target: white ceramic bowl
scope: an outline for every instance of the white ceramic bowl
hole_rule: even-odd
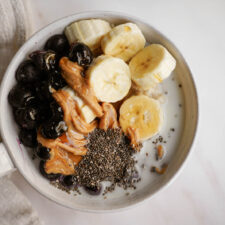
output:
[[[47,26],[33,35],[20,49],[14,57],[7,69],[2,83],[0,97],[0,110],[1,108],[0,118],[1,134],[5,145],[12,160],[16,167],[30,184],[43,195],[52,200],[62,205],[73,209],[85,211],[111,211],[129,207],[142,201],[152,196],[172,181],[181,169],[190,152],[196,132],[198,117],[198,103],[196,90],[191,73],[184,59],[178,50],[165,36],[148,24],[132,16],[128,16],[121,13],[99,11],[95,12],[93,11],[72,15],[61,19]],[[41,48],[47,39],[52,35],[58,33],[62,33],[65,26],[74,21],[89,18],[101,18],[115,24],[123,23],[127,21],[131,21],[139,25],[147,40],[156,43],[160,43],[168,49],[177,60],[176,72],[183,85],[182,91],[184,96],[185,122],[182,137],[168,169],[165,175],[159,177],[157,181],[144,187],[141,189],[137,189],[135,193],[128,197],[124,195],[124,197],[110,199],[105,201],[91,196],[83,198],[79,197],[74,198],[66,193],[55,188],[44,178],[40,174],[37,165],[31,160],[31,156],[25,148],[18,145],[17,138],[18,140],[16,125],[13,119],[11,111],[7,98],[9,91],[15,83],[15,72],[18,66],[25,57],[31,52]]]

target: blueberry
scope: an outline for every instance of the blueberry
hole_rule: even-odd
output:
[[[36,94],[39,98],[40,100],[45,101],[52,101],[53,99],[51,91],[52,88],[56,90],[62,89],[63,87],[67,85],[66,81],[63,78],[60,73],[56,70],[49,72],[48,76],[48,80],[47,81],[43,81],[38,85],[35,88]]]
[[[37,96],[34,95],[26,98],[25,99],[23,106],[25,107],[34,106],[41,104],[40,103],[40,102]]]
[[[51,36],[47,41],[44,48],[46,50],[52,50],[61,55],[62,55],[66,54],[69,49],[69,44],[66,37],[64,36],[66,35],[60,34],[56,34],[58,35]]]
[[[71,175],[66,175],[68,176],[63,176],[61,180],[62,185],[66,187],[71,189],[71,188],[75,187],[76,183],[76,179],[75,176]]]
[[[39,107],[39,113],[38,118],[40,123],[41,122],[48,121],[52,116],[52,114],[51,109],[49,104],[45,102],[41,102],[40,106]]]
[[[57,90],[61,89],[67,85],[66,81],[64,79],[61,75],[59,71],[55,70],[53,72],[52,70],[49,74],[49,81],[48,79],[49,84],[49,88],[55,88],[53,89]]]
[[[50,158],[50,149],[45,147],[40,144],[39,144],[37,148],[36,149],[36,154],[40,159],[47,160]]]
[[[40,102],[40,105],[36,105],[32,107],[27,108],[34,113],[35,113],[36,116],[33,116],[37,122],[39,124],[45,121],[48,121],[52,116],[52,114],[49,104],[44,102]]]
[[[36,82],[39,80],[40,80],[41,76],[40,72],[34,63],[30,60],[26,60],[19,66],[16,72],[16,81],[17,79],[18,83],[25,84]]]
[[[38,105],[32,105],[32,106],[20,108],[15,109],[14,112],[15,119],[19,126],[20,125],[22,128],[27,129],[32,129],[37,128],[37,127],[40,123],[40,122],[44,121],[44,119],[41,110],[42,107]]]
[[[20,124],[22,124],[23,120],[23,115],[24,109],[22,108],[13,108],[13,114],[15,121],[18,125],[22,127]]]
[[[51,174],[46,173],[45,168],[45,161],[43,160],[41,160],[39,165],[39,169],[42,175],[46,178],[52,181],[58,179],[60,176],[60,174],[55,174],[51,173]]]
[[[34,105],[26,108],[27,116],[28,119],[31,120],[35,121],[37,124],[40,120],[40,106],[36,105]]]
[[[64,121],[63,120],[59,120],[53,117],[51,119],[44,124],[42,125],[41,132],[43,136],[44,137],[48,139],[55,139],[63,134],[67,129],[67,127]]]
[[[63,120],[63,118],[64,114],[62,109],[59,104],[55,101],[52,101],[50,105],[51,110],[52,114],[52,116],[58,120]]]
[[[86,192],[90,194],[91,195],[99,195],[101,193],[102,187],[101,185],[97,186],[89,186],[91,187],[86,186],[84,187]]]
[[[46,81],[42,81],[39,85],[35,87],[36,94],[40,100],[46,102],[46,101],[51,102],[53,99],[52,95],[50,91],[50,87],[48,82]]]
[[[28,147],[32,147],[32,148],[37,146],[37,135],[36,130],[31,130],[21,129],[19,133],[19,138],[22,143],[26,146]]]
[[[38,51],[32,52],[29,56],[32,60],[39,70],[45,71],[49,71],[57,68],[56,52],[49,50],[47,51]]]
[[[37,123],[36,119],[37,117],[37,113],[35,109],[31,108],[16,108],[18,109],[14,109],[13,112],[16,123],[21,127],[25,129],[30,130],[35,129],[37,127]]]
[[[16,107],[16,108],[21,107],[27,104],[25,103],[28,102],[34,97],[33,96],[33,92],[28,89],[26,89],[17,84],[11,89],[8,96],[8,100],[11,106]]]
[[[84,44],[80,43],[75,43],[71,48],[69,54],[69,59],[74,62],[77,62],[80,66],[84,66],[85,67],[90,65],[93,59],[93,55],[89,47]]]

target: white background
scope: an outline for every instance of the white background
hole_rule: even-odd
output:
[[[118,0],[108,1],[104,0],[31,0],[33,22],[35,31],[63,16],[86,10],[107,10],[125,12],[139,17],[152,25],[171,39],[184,55],[193,73],[197,85],[200,102],[200,123],[197,140],[194,151],[181,174],[172,185],[143,204],[128,211],[111,214],[99,214],[81,213],[64,208],[46,199],[38,193],[17,173],[13,174],[13,179],[17,185],[30,200],[46,225],[81,225],[94,224],[101,225],[105,224],[109,225],[158,224],[184,225],[207,224],[225,224],[225,117],[225,21],[225,1],[221,0]]]

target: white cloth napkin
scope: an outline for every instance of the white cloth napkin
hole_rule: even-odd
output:
[[[26,0],[0,0],[0,81],[11,59],[15,53],[18,49],[23,43],[30,34],[31,30],[31,26],[30,21],[31,17],[29,17],[30,10]],[[8,176],[0,178],[0,225],[41,225],[41,223],[36,212],[32,207],[30,202],[28,200],[16,186],[12,182]]]
[[[22,193],[11,181],[8,177],[4,177],[0,179],[0,224],[3,225],[41,225],[41,224],[37,215],[36,211],[34,211],[30,203]]]
[[[28,6],[29,1],[23,0],[0,0],[0,81],[2,77],[6,68],[12,57],[18,49],[24,42],[31,33],[31,18],[29,15],[30,11],[29,4]]]

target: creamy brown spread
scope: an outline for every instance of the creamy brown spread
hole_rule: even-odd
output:
[[[50,154],[50,159],[46,161],[45,168],[46,173],[56,173],[54,174],[60,173],[66,175],[72,174],[75,172],[74,168],[75,164],[76,166],[82,158],[83,157],[81,156],[86,154],[86,149],[76,149],[68,145],[68,139],[64,138],[63,143],[60,138],[54,139],[47,139],[43,138],[39,131],[37,137],[39,143],[40,143],[44,146],[51,149]]]
[[[60,59],[59,65],[62,71],[62,75],[63,77],[72,89],[74,89],[79,96],[94,112],[97,116],[97,117],[101,117],[103,114],[102,109],[97,100],[97,99],[94,94],[93,91],[87,81],[84,77],[82,77],[83,68],[76,63],[71,61],[66,57],[64,57]]]
[[[74,132],[81,134],[87,134],[94,130],[96,127],[97,126],[96,121],[92,122],[93,123],[88,123],[78,114],[77,109],[77,103],[67,92],[63,90],[60,90],[53,93],[53,96],[61,107],[62,107],[64,114],[64,120],[66,123],[68,127],[68,132],[70,136],[71,131],[74,131],[72,135],[73,138],[74,136]]]
[[[108,103],[103,103],[102,106],[104,114],[101,118],[100,120],[99,127],[101,129],[108,130],[106,129],[112,128],[116,128],[118,127],[117,114],[116,110],[115,109],[112,104]]]
[[[60,148],[52,148],[51,151],[51,157],[50,159],[46,161],[45,168],[46,173],[53,173],[57,174],[58,173],[66,175],[69,175],[74,173],[74,166],[78,164],[82,158],[83,157],[79,155],[75,155]]]
[[[139,149],[140,141],[139,143],[140,139],[138,129],[129,127],[127,130],[127,132],[131,142],[131,144],[135,149]]]

